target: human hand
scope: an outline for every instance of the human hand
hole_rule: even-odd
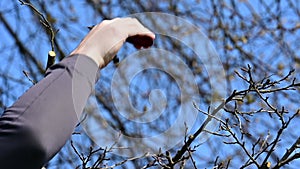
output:
[[[133,18],[116,18],[112,20],[105,20],[99,24],[93,27],[93,28],[83,40],[80,44],[71,54],[82,54],[92,58],[96,62],[100,68],[104,67],[112,60],[119,50],[125,41],[133,44],[137,49],[150,47],[152,45],[155,38],[155,34],[148,29],[143,26],[137,19]]]

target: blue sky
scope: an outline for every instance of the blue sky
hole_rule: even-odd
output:
[[[99,22],[103,19],[96,13],[91,10],[91,7],[82,1],[72,1],[61,1],[61,3],[50,3],[54,12],[52,12],[55,19],[55,26],[60,29],[57,35],[57,39],[62,41],[67,40],[68,44],[61,44],[66,55],[72,51],[88,31],[87,26],[93,25]],[[1,98],[7,107],[14,102],[17,98],[32,85],[24,76],[22,70],[28,70],[31,65],[21,61],[23,56],[19,54],[11,37],[4,29],[3,24],[0,23],[0,30],[1,34],[0,41],[0,50],[2,57],[2,65],[0,68],[0,75],[8,75],[12,78],[8,79],[0,78],[2,93],[9,93],[9,95],[2,94]],[[20,3],[16,1],[0,1],[0,11],[6,17],[13,29],[17,31],[22,41],[26,42],[25,45],[30,47],[31,51],[35,54],[42,65],[46,65],[47,54],[50,49],[50,45],[48,39],[45,34],[42,27],[36,27],[37,24],[32,24],[35,20],[30,13],[28,7],[16,5]],[[245,47],[248,51],[252,51],[260,57],[254,58],[260,60],[266,63],[270,63],[270,69],[276,70],[276,65],[283,64],[288,66],[282,70],[283,74],[289,71],[289,68],[296,67],[296,77],[299,77],[299,65],[292,60],[282,56],[280,52],[283,52],[269,35],[264,35],[261,39],[257,40],[253,37],[249,37],[249,46],[245,45]],[[294,52],[294,54],[299,55],[299,43],[296,43],[299,36],[299,31],[287,34],[283,37]],[[291,10],[282,11],[284,17],[282,19],[286,28],[295,25],[294,21],[298,19]],[[128,11],[124,11],[115,0],[111,2],[115,4],[113,9],[104,8],[105,11],[112,11],[108,17],[124,16],[129,14]],[[232,51],[230,57],[221,56],[222,61],[228,60],[239,63],[240,67],[248,64],[240,60],[239,53]],[[194,2],[187,1],[179,3],[191,5],[187,8],[183,8],[184,5],[179,5],[179,10],[192,10],[191,14],[198,15],[206,15],[196,10],[198,6],[193,4]],[[119,52],[125,55],[118,56],[121,58],[135,51],[132,46],[127,45]],[[291,109],[296,110],[299,106],[284,100],[279,103],[283,105],[288,105]],[[114,68],[111,64],[102,72],[108,76],[112,75]],[[239,89],[247,87],[245,84],[238,80],[231,86]],[[146,80],[140,83],[143,89],[151,88],[151,82]],[[257,1],[253,1],[255,9],[263,13],[262,7]],[[245,5],[241,5],[240,9],[246,18],[249,14]],[[222,42],[218,41],[213,44],[219,52],[223,50],[218,48]],[[297,120],[290,129],[294,129],[298,127]],[[138,85],[140,79],[138,76],[133,82]],[[299,92],[295,92],[294,98],[300,98]],[[276,13],[276,6],[273,6],[270,10]],[[231,153],[226,147],[224,154]],[[258,125],[259,126],[265,122],[263,118]],[[282,6],[287,5],[286,1],[282,1]],[[235,23],[231,20],[224,20],[224,22],[229,22]],[[161,43],[158,35],[157,45]],[[265,26],[274,27],[275,23]],[[234,32],[237,34],[242,34],[245,32]],[[73,137],[77,142],[80,138]],[[207,25],[199,25],[200,26],[206,28]],[[266,128],[262,128],[262,132],[265,132]],[[208,144],[202,149],[205,151]],[[141,109],[144,104],[139,104]],[[299,136],[299,131],[294,133]],[[159,4],[163,6],[167,4],[163,3]],[[277,54],[279,57],[272,57]],[[71,21],[76,19],[76,23]],[[251,24],[251,22],[246,22],[246,24]],[[39,75],[39,80],[43,77]],[[275,76],[271,78],[276,78],[279,76]],[[205,8],[204,4],[201,8]],[[266,15],[266,18],[270,16]],[[279,32],[273,32],[276,34]],[[20,81],[15,79],[21,79]]]

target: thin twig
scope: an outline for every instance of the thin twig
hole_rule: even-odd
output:
[[[37,83],[32,79],[27,71],[24,70],[22,71],[26,78],[34,85]]]
[[[40,21],[43,26],[50,32],[50,37],[51,51],[49,51],[48,55],[48,59],[46,69],[47,69],[55,63],[55,59],[56,55],[55,50],[55,45],[54,38],[55,40],[56,31],[54,31],[53,27],[49,21],[47,19],[34,5],[29,2],[24,2],[23,0],[19,0],[19,3],[20,1],[21,5],[25,5],[29,7],[36,13],[37,13],[40,18]]]

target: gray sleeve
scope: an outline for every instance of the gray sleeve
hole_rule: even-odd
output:
[[[76,55],[64,59],[64,60],[48,69],[44,79],[32,87],[17,100],[11,107],[7,108],[0,119],[0,169],[40,169],[42,165],[52,158],[61,148],[70,137],[77,123],[82,111],[91,92],[94,88],[98,68],[95,62],[86,56]]]

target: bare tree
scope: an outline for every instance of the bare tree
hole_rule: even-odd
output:
[[[13,102],[27,89],[42,78],[47,67],[67,56],[89,30],[88,28],[104,19],[127,16],[138,12],[160,12],[179,17],[198,27],[207,37],[215,48],[225,73],[223,81],[227,87],[217,92],[212,89],[220,84],[211,82],[211,76],[205,66],[206,62],[200,59],[195,52],[185,43],[169,35],[171,30],[175,35],[184,32],[188,38],[196,31],[178,27],[167,27],[156,18],[140,19],[145,25],[156,28],[157,32],[167,31],[157,35],[154,48],[163,49],[170,52],[170,57],[177,56],[192,73],[199,93],[195,93],[195,101],[191,104],[180,98],[183,94],[177,79],[181,79],[182,72],[176,74],[176,70],[185,69],[172,59],[162,62],[160,58],[168,53],[151,53],[157,57],[139,59],[157,67],[167,67],[173,74],[157,69],[149,69],[141,71],[129,81],[125,73],[118,76],[118,89],[112,87],[114,82],[114,75],[122,66],[128,56],[135,52],[133,46],[127,45],[118,53],[119,65],[109,64],[101,73],[100,79],[96,86],[93,100],[86,106],[85,115],[64,148],[44,167],[51,168],[178,168],[258,168],[263,169],[274,168],[296,168],[300,165],[299,158],[300,135],[299,130],[299,109],[300,91],[299,74],[300,60],[297,40],[300,36],[300,12],[298,0],[275,1],[221,0],[202,0],[182,1],[168,0],[130,1],[126,0],[104,1],[89,0],[79,1],[52,0],[46,1],[31,0],[0,2],[0,27],[1,33],[0,52],[3,59],[0,71],[1,89],[1,106],[2,110]],[[189,104],[186,114],[195,111],[197,115],[193,126],[186,125],[178,130],[182,140],[166,151],[157,147],[157,152],[150,152],[146,150],[138,155],[126,157],[115,152],[125,152],[134,154],[135,150],[127,148],[143,144],[153,147],[154,143],[134,141],[130,138],[141,138],[155,136],[168,130],[173,125],[183,104]],[[94,128],[88,124],[99,124],[109,127],[116,132],[107,132],[106,135],[116,139],[108,146],[101,144],[101,140],[93,137]],[[144,123],[133,121],[137,116],[141,117],[155,111],[160,112],[155,120]],[[193,88],[185,87],[185,91],[192,96]],[[121,113],[115,102],[123,103]],[[132,113],[133,106],[140,114]],[[216,106],[211,106],[211,102],[217,102]],[[190,46],[200,46],[196,42]],[[128,67],[129,72],[136,67]],[[128,136],[127,140],[118,136]],[[154,108],[162,106],[164,110]],[[130,103],[126,101],[127,93]]]

